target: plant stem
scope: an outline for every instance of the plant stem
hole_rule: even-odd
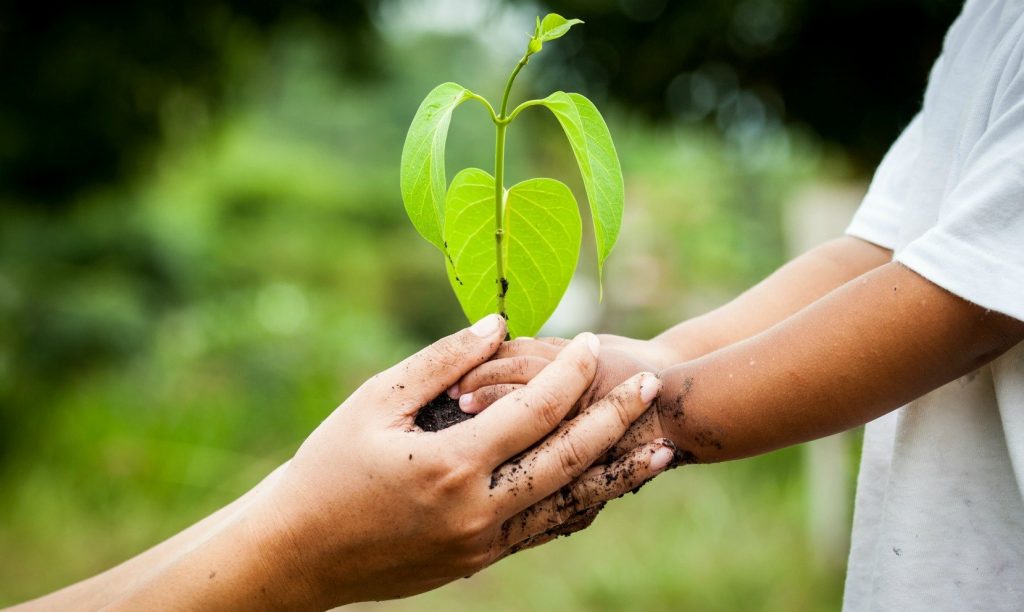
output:
[[[498,115],[494,122],[496,126],[495,171],[495,238],[497,311],[503,318],[508,319],[505,302],[509,284],[505,272],[505,260],[503,247],[504,229],[504,159],[506,132],[510,119],[507,115],[508,100],[514,80],[519,73],[529,60],[529,51],[519,61],[511,73],[506,83]]]
[[[469,99],[477,100],[483,105],[488,112],[492,121],[497,122],[497,116],[494,111],[489,102],[483,97],[469,91],[468,95]],[[515,112],[513,112],[514,117]]]
[[[507,314],[505,306],[505,300],[508,284],[504,271],[504,260],[503,243],[504,229],[503,225],[504,215],[504,190],[503,185],[505,137],[508,124],[502,121],[496,123],[495,176],[495,237],[496,259],[496,273],[497,309],[499,314],[507,320]]]
[[[544,104],[545,100],[539,99],[524,101],[516,107],[507,117],[506,122],[510,123],[524,110],[530,107]]]
[[[517,75],[528,62],[529,60],[529,54],[523,56],[519,61],[508,78],[503,95],[500,110],[499,118],[503,121],[506,117],[507,105],[512,85]]]

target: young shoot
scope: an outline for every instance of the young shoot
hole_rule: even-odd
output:
[[[548,178],[532,178],[505,188],[505,142],[508,129],[523,110],[534,106],[546,108],[556,116],[578,163],[593,221],[599,278],[606,259],[618,236],[625,194],[619,161],[607,125],[593,103],[581,94],[558,91],[542,99],[525,100],[509,112],[509,98],[516,77],[545,43],[561,37],[582,21],[551,14],[538,20],[525,52],[508,77],[497,112],[485,98],[453,82],[444,83],[433,89],[421,103],[410,126],[402,152],[401,191],[406,211],[417,231],[444,254],[450,283],[467,317],[473,321],[494,312],[506,317],[511,337],[534,335],[555,310],[575,270],[581,243],[581,217],[572,191],[562,182]],[[444,166],[446,138],[453,110],[467,99],[477,101],[486,108],[495,129],[494,175],[477,168],[462,169],[448,185]]]

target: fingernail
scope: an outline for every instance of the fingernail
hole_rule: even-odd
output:
[[[473,398],[473,393],[471,392],[460,396],[458,401],[460,409],[468,413],[472,413],[471,407]]]
[[[447,394],[450,398],[455,399],[459,398],[460,393],[459,392],[459,387],[458,382],[447,389]]]
[[[645,403],[651,402],[657,394],[660,388],[660,382],[658,378],[652,374],[646,373],[642,375],[640,386],[640,398]]]
[[[587,332],[586,335],[586,341],[590,349],[596,358],[600,353],[600,342],[597,336],[591,333]]]
[[[674,452],[670,449],[665,447],[661,447],[652,454],[649,465],[652,471],[660,471],[666,468],[672,461],[674,457]]]
[[[492,335],[498,328],[498,319],[500,315],[492,314],[481,319],[470,327],[470,331],[475,335],[479,337],[486,337]]]

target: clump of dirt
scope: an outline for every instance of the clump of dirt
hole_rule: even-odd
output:
[[[425,431],[435,432],[442,430],[469,419],[475,416],[462,411],[457,400],[450,397],[446,393],[442,393],[420,409],[416,416],[414,421],[416,425]]]

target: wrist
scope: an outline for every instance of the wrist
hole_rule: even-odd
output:
[[[702,324],[701,318],[691,320],[646,341],[649,346],[648,350],[658,359],[657,365],[663,370],[701,357],[718,349],[715,343],[709,340],[713,335],[707,325]]]
[[[680,464],[710,463],[720,460],[719,455],[722,449],[720,428],[712,427],[695,400],[696,372],[694,368],[688,365],[681,365],[660,373],[662,388],[654,403],[661,435],[676,444],[675,463]]]
[[[658,368],[659,372],[667,370],[673,367],[699,357],[705,352],[702,346],[696,341],[689,338],[676,338],[670,339],[663,336],[659,336],[642,342],[646,345],[644,349],[650,363]]]
[[[340,585],[334,585],[330,596],[324,592],[317,573],[311,569],[315,565],[310,560],[310,555],[316,553],[315,538],[307,537],[312,523],[304,519],[303,505],[296,499],[286,507],[279,504],[273,496],[269,494],[250,509],[250,514],[244,522],[240,536],[253,561],[251,572],[266,587],[263,592],[266,605],[278,609],[301,610],[323,610],[349,603],[341,600]]]
[[[659,342],[654,339],[650,340],[643,340],[622,336],[606,334],[600,334],[599,338],[603,347],[619,351],[636,362],[656,372],[666,369],[681,362],[673,348],[669,343]]]
[[[722,397],[720,384],[723,378],[733,378],[732,374],[723,371],[717,357],[711,356],[681,364],[661,373],[662,388],[655,405],[664,437],[672,441],[678,448],[676,459],[684,463],[714,463],[746,457],[756,453],[738,433],[754,427],[749,421],[736,421],[729,409],[737,403]],[[727,389],[732,383],[725,383]],[[773,449],[765,448],[762,452]]]

